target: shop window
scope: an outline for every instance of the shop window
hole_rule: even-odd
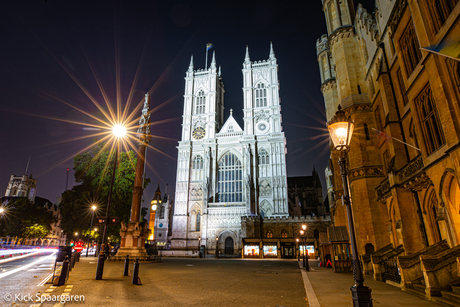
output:
[[[446,143],[442,128],[437,110],[436,104],[429,85],[428,84],[415,99],[415,103],[417,107],[422,127],[423,136],[428,154],[430,154],[441,146]]]
[[[272,230],[268,230],[266,236],[268,238],[273,238],[273,234]]]
[[[264,245],[263,248],[264,256],[272,257],[276,257],[277,255],[277,246],[275,245]]]
[[[286,229],[282,230],[281,235],[282,238],[287,238],[288,236],[288,234],[286,230],[284,230]]]
[[[420,46],[418,42],[417,36],[415,32],[414,26],[412,21],[410,21],[407,26],[402,35],[400,39],[400,44],[402,52],[403,58],[402,56],[405,66],[408,77],[412,73],[421,59],[422,55],[420,51]]]
[[[257,245],[245,245],[244,248],[244,255],[247,256],[251,256],[258,257],[259,255],[259,246]]]

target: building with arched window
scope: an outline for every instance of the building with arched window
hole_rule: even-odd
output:
[[[251,62],[247,47],[243,65],[243,96],[242,107],[244,116],[240,123],[234,118],[232,109],[224,121],[224,88],[220,69],[217,65],[215,53],[213,53],[211,64],[204,69],[194,70],[193,57],[185,77],[185,84],[182,135],[178,148],[177,171],[171,247],[170,255],[196,256],[199,249],[209,254],[214,254],[241,255],[242,240],[245,236],[241,221],[242,217],[263,215],[267,218],[288,216],[287,185],[285,160],[286,144],[281,122],[278,74],[278,66],[271,43],[267,60]]]

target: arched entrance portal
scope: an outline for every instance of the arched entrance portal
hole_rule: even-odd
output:
[[[227,237],[225,241],[225,254],[228,255],[233,255],[234,251],[234,242],[232,237]]]

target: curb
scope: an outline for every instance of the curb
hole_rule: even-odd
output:
[[[307,296],[308,306],[311,307],[321,307],[321,306],[313,289],[310,281],[305,270],[302,269],[302,263],[299,261],[298,263],[304,284],[305,290]]]

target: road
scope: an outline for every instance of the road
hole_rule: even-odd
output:
[[[4,297],[10,294],[14,296],[17,294],[21,294],[22,296],[30,294],[34,299],[37,292],[39,291],[43,291],[50,285],[44,285],[45,279],[53,272],[55,255],[56,250],[42,250],[42,251],[35,253],[23,258],[17,259],[0,260],[0,300],[2,303]]]

